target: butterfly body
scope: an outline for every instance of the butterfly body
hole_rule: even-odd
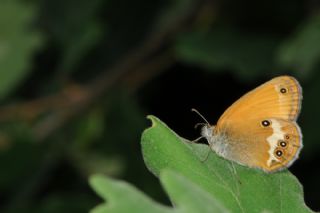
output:
[[[225,158],[246,166],[258,168],[268,172],[278,171],[291,165],[297,158],[302,147],[302,135],[299,127],[296,122],[301,106],[302,94],[300,85],[293,77],[287,76],[280,76],[269,81],[246,94],[227,109],[220,118],[215,126],[207,125],[202,128],[201,135],[206,138],[211,149],[221,156]]]

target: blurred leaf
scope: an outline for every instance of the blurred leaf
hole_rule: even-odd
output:
[[[170,129],[156,117],[148,116],[152,121],[152,127],[144,131],[142,138],[142,149],[146,165],[154,174],[161,177],[161,172],[165,169],[171,169],[187,177],[194,183],[214,197],[224,206],[232,212],[312,212],[304,203],[302,187],[294,176],[289,171],[283,171],[271,174],[266,173],[262,171],[234,164],[218,156],[210,150],[208,146],[197,144],[187,143]],[[210,151],[209,157],[205,162],[201,162]]]
[[[139,162],[134,151],[140,149],[139,144],[135,143],[139,138],[140,133],[145,126],[145,120],[141,114],[141,110],[135,99],[134,99],[124,92],[117,90],[113,90],[111,95],[106,100],[107,104],[102,104],[96,107],[86,115],[80,117],[75,122],[74,135],[72,138],[73,142],[71,150],[71,158],[73,161],[74,167],[78,168],[81,173],[86,176],[96,173],[106,174],[110,176],[120,176],[129,170],[138,170],[137,166],[132,166],[135,161]],[[127,163],[130,162],[132,168],[128,168]]]
[[[82,25],[83,29],[79,29],[79,32],[70,35],[70,38],[65,40],[63,46],[64,44],[64,53],[59,67],[58,68],[59,71],[65,73],[70,73],[74,71],[74,67],[80,62],[87,53],[88,55],[88,51],[92,48],[97,44],[101,35],[101,31],[99,25],[95,23],[89,23],[86,25]]]
[[[97,173],[99,173],[111,176],[118,176],[123,173],[125,169],[125,165],[122,158],[121,157],[113,156],[108,156],[100,154],[96,152],[91,152],[91,153],[87,151],[88,152],[74,152],[72,158],[73,156],[74,165],[79,168],[79,169],[83,175],[84,176],[88,176]]]
[[[31,176],[32,176],[42,162],[43,155],[43,151],[40,147],[30,143],[25,143],[25,141],[15,141],[8,150],[0,152],[0,166],[1,170],[0,183],[0,190],[2,191],[11,190],[15,190],[18,186],[22,186],[23,183]]]
[[[57,70],[59,71],[62,76],[67,75],[75,71],[76,66],[78,66],[83,59],[88,53],[100,40],[102,33],[103,26],[100,23],[98,15],[104,0],[98,0],[87,1],[83,0],[74,0],[66,1],[59,0],[55,1],[50,1],[43,5],[43,14],[45,22],[51,37],[57,42],[62,51],[62,57],[59,62]]]
[[[42,161],[41,160],[44,156],[42,147],[35,144],[33,138],[30,127],[24,123],[15,121],[16,122],[8,122],[0,125],[0,140],[1,144],[0,149],[0,168],[1,172],[0,179],[0,191],[8,191],[15,190],[19,184],[21,187],[25,181],[38,169]],[[25,177],[22,180],[21,177]]]
[[[179,20],[188,13],[194,8],[197,1],[193,0],[168,0],[166,6],[163,7],[160,11],[157,20],[156,20],[154,25],[157,30],[165,28],[169,26],[172,26],[172,23],[174,23]]]
[[[87,196],[84,194],[70,193],[72,194],[62,194],[60,193],[55,195],[51,195],[45,198],[42,202],[37,205],[39,209],[38,212],[41,213],[45,212],[46,213],[65,213],[76,212],[78,213],[83,212],[88,212],[90,205],[94,204],[92,197]]]
[[[93,196],[89,196],[85,194],[73,193],[53,193],[40,199],[35,203],[29,203],[29,205],[9,211],[11,213],[22,213],[20,212],[27,213],[68,213],[72,212],[81,213],[87,213],[91,206],[95,204],[95,200]]]
[[[293,35],[283,42],[278,51],[277,58],[279,64],[284,67],[295,70],[298,75],[303,76],[308,76],[315,68],[319,64],[320,56],[320,46],[318,45],[320,36],[320,16],[315,16],[302,23],[300,27],[296,31]]]
[[[114,180],[97,175],[90,178],[90,185],[102,198],[109,202],[100,205],[91,211],[93,213],[101,213],[114,212],[118,213],[149,212],[160,213],[171,212],[168,207],[163,206],[153,201],[137,189],[125,182]]]
[[[135,212],[145,213],[152,212],[157,212],[161,213],[168,212],[192,213],[197,212],[207,213],[216,212],[228,212],[224,207],[215,200],[213,196],[200,188],[189,180],[173,171],[168,170],[162,172],[160,178],[162,183],[175,205],[175,207],[171,209],[155,202],[149,198],[144,194],[134,187],[124,182],[114,180],[97,175],[92,177],[90,181],[91,185],[99,195],[108,202],[95,208],[92,212],[95,213],[120,212],[126,212],[130,213]]]
[[[268,37],[256,34],[251,34],[237,31],[233,29],[222,28],[218,28],[209,32],[191,32],[182,34],[178,39],[176,43],[176,55],[180,60],[190,64],[195,64],[206,68],[212,71],[218,71],[229,70],[234,71],[237,76],[241,78],[253,78],[273,69],[273,56],[276,44],[279,43],[277,39],[271,36]]]
[[[75,126],[76,128],[75,133],[76,131],[75,140],[74,138],[75,143],[73,143],[74,148],[84,150],[88,148],[94,141],[102,137],[105,129],[104,111],[100,109],[95,108],[82,118],[77,121]]]
[[[145,119],[143,119],[143,113],[141,107],[135,98],[131,96],[125,91],[117,90],[113,90],[107,101],[107,108],[105,120],[105,124],[104,139],[106,145],[109,141],[109,149],[111,143],[117,143],[114,147],[118,150],[124,150],[123,147],[124,146],[128,148],[137,147],[136,141],[139,140],[140,133],[146,125]],[[136,156],[136,154],[129,150],[126,150],[127,154],[134,156]],[[119,146],[120,143],[123,146]]]
[[[41,39],[40,35],[30,28],[33,20],[37,12],[35,8],[28,4],[29,5],[24,4],[17,0],[5,0],[0,2],[0,99],[2,99],[16,87],[27,75],[31,65],[33,55],[41,43]]]
[[[304,157],[309,158],[314,157],[319,153],[320,147],[319,139],[318,135],[319,131],[318,121],[320,118],[319,103],[318,99],[315,99],[315,94],[320,94],[320,85],[319,83],[320,79],[320,75],[318,72],[316,75],[312,75],[312,79],[307,79],[309,80],[303,83],[303,98],[301,116],[301,127],[303,135],[303,141],[304,145],[302,153]]]

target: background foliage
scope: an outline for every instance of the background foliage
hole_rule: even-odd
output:
[[[0,212],[86,212],[101,201],[88,186],[87,179],[91,174],[99,173],[125,180],[135,185],[155,199],[165,204],[169,203],[156,178],[146,170],[141,154],[140,139],[142,130],[149,125],[145,117],[148,113],[156,115],[185,138],[194,139],[200,133],[192,128],[200,119],[189,111],[192,107],[197,108],[213,124],[225,108],[247,91],[277,75],[290,74],[299,79],[304,90],[303,109],[299,120],[304,136],[304,147],[300,159],[289,169],[304,186],[306,204],[313,210],[320,210],[319,156],[320,148],[317,135],[319,131],[320,79],[319,65],[320,57],[320,4],[313,0],[256,1],[212,0],[153,0],[92,0],[1,0],[0,5],[0,176]]]

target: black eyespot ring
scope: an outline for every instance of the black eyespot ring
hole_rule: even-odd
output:
[[[286,140],[290,139],[290,136],[289,135],[285,135],[285,139],[288,139]]]
[[[266,127],[270,125],[271,124],[270,121],[266,120],[264,120],[260,123],[265,127]]]
[[[281,157],[283,153],[282,151],[278,150],[274,153],[279,157]]]
[[[282,88],[281,87],[280,92],[284,94],[285,92],[286,94],[287,90],[286,88]]]
[[[284,141],[280,141],[280,143],[279,143],[281,147],[286,147],[287,145],[288,144]]]

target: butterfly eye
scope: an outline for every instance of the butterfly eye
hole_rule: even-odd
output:
[[[270,121],[266,120],[264,120],[261,122],[262,126],[266,127],[270,125]]]
[[[279,144],[281,147],[286,147],[287,145],[288,144],[284,141],[280,141]]]
[[[275,153],[277,157],[281,157],[283,154],[284,153],[280,150],[277,150]]]
[[[281,87],[280,92],[284,94],[285,93],[287,93],[287,89],[286,88],[282,88]]]

